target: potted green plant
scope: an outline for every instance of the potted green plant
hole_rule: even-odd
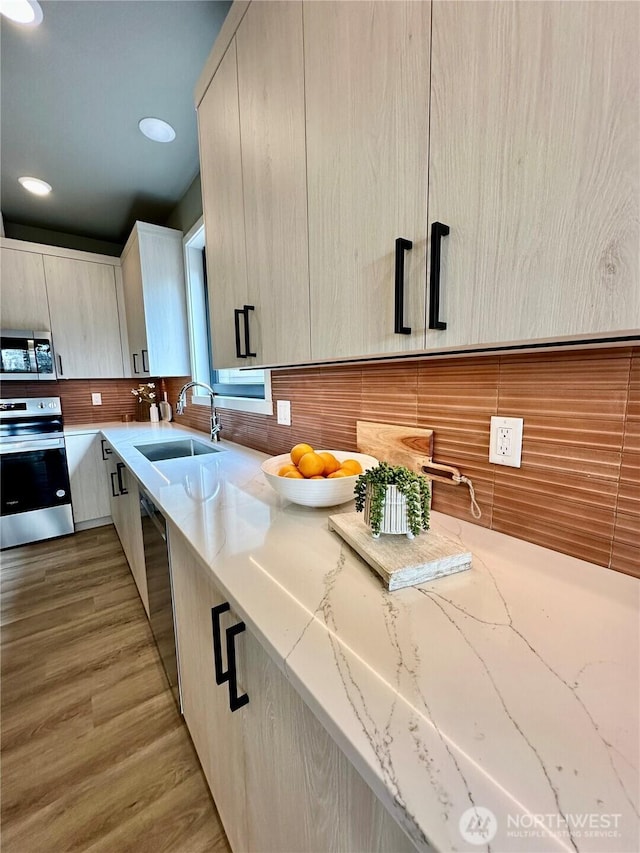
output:
[[[355,486],[356,511],[365,512],[365,524],[371,527],[374,538],[379,538],[381,533],[405,534],[410,539],[429,528],[430,498],[431,493],[428,479],[422,475],[415,473],[403,466],[390,466],[382,461],[378,466],[368,470],[359,476]]]

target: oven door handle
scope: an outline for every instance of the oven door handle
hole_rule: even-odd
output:
[[[29,440],[14,442],[7,442],[0,445],[0,455],[5,455],[35,451],[48,450],[65,449],[65,443],[63,438],[58,439],[53,439],[30,441]]]

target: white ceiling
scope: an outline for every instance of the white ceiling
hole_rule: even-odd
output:
[[[123,244],[136,218],[161,224],[199,172],[193,89],[231,3],[202,0],[41,0],[45,20],[38,28],[24,28],[1,19],[1,123],[0,127],[1,207],[5,222],[44,228]],[[144,138],[137,127],[140,117],[159,116],[174,126],[178,138],[170,144],[158,144]],[[22,175],[39,177],[53,185],[52,195],[41,199],[26,192],[16,181]]]

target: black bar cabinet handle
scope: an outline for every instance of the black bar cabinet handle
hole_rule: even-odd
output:
[[[64,375],[62,360],[61,355],[58,355],[59,373],[61,376]]]
[[[121,495],[128,494],[128,491],[124,486],[122,479],[122,471],[125,467],[124,463],[119,462],[121,463],[117,463],[116,470],[118,481],[119,490]]]
[[[133,352],[132,356],[133,364],[133,369],[135,374],[139,374],[140,371],[138,369],[137,362],[137,358],[138,354]]]
[[[101,441],[102,456],[103,460],[108,461],[107,459],[108,455],[112,455],[112,450],[113,449],[106,447],[106,440],[103,438]]]
[[[236,356],[239,358],[245,358],[248,356],[246,354],[242,353],[241,349],[240,328],[240,316],[244,315],[243,309],[239,309],[235,308],[234,311],[235,339],[236,349]]]
[[[410,327],[405,327],[403,323],[404,303],[404,265],[405,251],[411,250],[413,244],[410,240],[403,238],[397,238],[395,242],[395,320],[394,333],[399,334],[408,335],[412,333]]]
[[[142,362],[142,368],[143,372],[149,372],[149,367],[147,363],[146,355],[148,355],[148,351],[147,349],[143,349],[141,350]]]
[[[257,353],[251,351],[250,340],[249,313],[247,312],[255,310],[255,305],[244,305],[243,307],[244,321],[245,325],[244,329],[245,333],[245,357],[256,357]]]
[[[247,694],[238,695],[237,678],[236,653],[235,648],[235,637],[245,630],[245,622],[240,622],[235,625],[226,629],[228,669],[229,693],[229,706],[232,713],[250,702]]]
[[[439,319],[440,281],[441,239],[450,233],[449,226],[439,222],[433,222],[431,232],[431,250],[430,283],[429,328],[430,329],[446,330],[447,324]]]
[[[222,661],[222,655],[220,625],[220,618],[222,614],[230,610],[230,605],[226,603],[212,607],[212,624],[213,640],[214,662],[215,679],[217,686],[225,683],[228,679],[228,670],[225,672]]]
[[[111,483],[112,495],[115,499],[116,498],[120,495],[119,494],[116,490],[114,479],[117,475],[115,471],[110,473]]]

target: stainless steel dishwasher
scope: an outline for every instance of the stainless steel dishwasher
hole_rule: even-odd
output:
[[[149,610],[149,618],[152,631],[168,681],[179,709],[181,705],[179,691],[178,668],[175,633],[172,587],[166,520],[148,494],[140,489],[140,504]]]

